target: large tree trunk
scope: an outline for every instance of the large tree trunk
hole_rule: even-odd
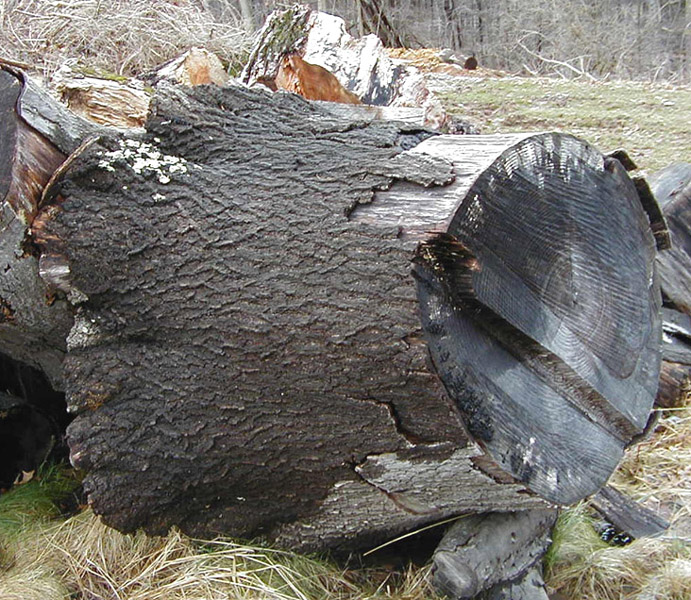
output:
[[[76,154],[49,187],[30,229],[43,257],[51,257],[42,277],[68,300],[74,314],[64,367],[68,404],[76,416],[68,431],[73,463],[86,471],[85,486],[94,510],[119,529],[160,532],[175,524],[194,535],[264,535],[282,545],[307,550],[361,548],[429,522],[469,512],[512,511],[574,501],[599,490],[616,465],[625,446],[644,429],[655,393],[659,363],[659,296],[653,271],[654,239],[635,187],[621,167],[580,140],[567,135],[439,136],[407,124],[344,118],[296,96],[235,88],[183,88],[160,83],[144,134],[104,136]]]

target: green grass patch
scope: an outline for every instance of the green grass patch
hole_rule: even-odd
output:
[[[52,519],[60,515],[61,507],[80,487],[80,482],[76,473],[68,464],[43,464],[32,480],[24,484],[15,486],[10,490],[0,496],[0,537],[7,538],[19,533],[29,525]]]
[[[691,161],[691,89],[634,82],[592,82],[543,78],[505,77],[469,78],[454,79],[453,86],[439,94],[447,110],[452,114],[475,122],[484,134],[496,133],[555,130],[571,133],[586,140],[604,152],[623,147],[641,168],[652,173],[675,161]]]

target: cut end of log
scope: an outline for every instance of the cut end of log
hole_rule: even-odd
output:
[[[600,154],[575,138],[544,135],[528,138],[504,152],[470,187],[447,232],[420,245],[414,262],[423,322],[434,364],[449,395],[455,400],[470,432],[507,472],[549,501],[567,505],[600,489],[622,456],[623,448],[644,429],[656,393],[659,364],[659,296],[652,282],[653,235],[635,187],[622,170],[611,177]]]

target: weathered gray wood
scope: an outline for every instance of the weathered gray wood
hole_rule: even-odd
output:
[[[424,124],[439,130],[449,124],[449,118],[438,98],[430,91],[422,74],[415,68],[397,63],[390,59],[380,40],[372,34],[355,40],[347,33],[344,21],[338,17],[318,11],[310,11],[306,6],[297,5],[285,10],[276,10],[268,17],[264,26],[257,35],[248,61],[241,76],[241,81],[246,84],[261,83],[275,90],[281,55],[294,53],[309,63],[325,68],[337,78],[343,86],[366,104],[379,106],[418,107],[422,110]]]
[[[270,14],[260,31],[256,34],[253,46],[240,78],[243,83],[250,84],[256,82],[271,84],[277,75],[281,57],[284,53],[296,51],[305,43],[309,28],[309,20],[312,13],[311,9],[305,5],[295,5],[289,9],[281,11],[275,11]]]
[[[521,578],[515,581],[499,584],[480,594],[475,600],[550,600],[550,596],[548,596],[542,574],[542,566],[537,564],[526,572]]]
[[[691,344],[688,339],[681,336],[677,336],[666,333],[663,338],[662,351],[662,357],[665,362],[688,366],[691,366]]]
[[[605,485],[591,500],[592,506],[610,523],[618,530],[627,533],[633,538],[652,537],[658,536],[668,529],[669,522],[620,492],[611,486]]]
[[[432,582],[437,590],[453,600],[458,600],[477,597],[481,592],[494,589],[489,597],[502,597],[504,585],[521,579],[538,564],[551,543],[550,532],[556,521],[557,512],[553,510],[532,510],[512,513],[493,513],[463,517],[452,526],[441,541],[433,556]],[[541,597],[529,595],[525,598]],[[528,583],[532,584],[532,575]]]
[[[375,106],[363,104],[358,105],[329,102],[319,102],[318,104],[325,110],[337,118],[347,120],[360,120],[364,122],[370,122],[374,120],[388,120],[397,121],[421,128],[425,126],[425,114],[424,109],[417,107],[405,107]]]
[[[108,135],[114,132],[113,128],[104,127],[88,121],[74,113],[58,102],[30,78],[21,72],[5,68],[6,72],[11,72],[23,82],[22,92],[17,103],[17,114],[33,129],[47,139],[60,151],[65,154],[69,154],[77,148],[83,140],[92,135]]]
[[[623,448],[645,428],[657,389],[660,360],[660,298],[653,272],[655,245],[648,218],[640,203],[636,188],[617,161],[605,160],[595,149],[574,138],[545,134],[526,138],[504,150],[478,177],[463,177],[466,160],[453,160],[458,177],[452,186],[425,193],[425,205],[452,204],[455,192],[459,206],[450,224],[436,218],[433,211],[415,224],[415,233],[433,230],[448,232],[418,249],[416,265],[424,328],[437,371],[463,414],[470,432],[505,470],[550,501],[567,504],[599,490],[622,456]],[[451,139],[442,136],[424,141],[414,150],[434,155]],[[402,207],[411,194],[397,185],[385,194],[386,200]],[[376,221],[376,204],[358,208],[354,216]],[[473,136],[462,144],[469,149],[482,143],[484,136]]]
[[[343,552],[351,548],[366,548],[404,532],[413,530],[426,520],[438,521],[460,513],[485,512],[508,506],[520,511],[548,505],[525,491],[522,486],[511,483],[498,486],[494,479],[477,469],[468,468],[483,452],[475,446],[455,450],[453,444],[438,444],[434,450],[415,447],[395,453],[370,457],[355,469],[362,481],[345,481],[334,487],[317,512],[308,518],[279,527],[274,539],[276,543],[309,553],[324,547]],[[344,509],[351,516],[344,519]]]
[[[19,107],[24,98],[25,84],[20,76],[2,67],[0,71],[0,136],[2,143],[0,150],[0,307],[0,351],[14,360],[34,366],[44,372],[55,388],[62,388],[62,362],[65,350],[65,339],[72,323],[70,311],[63,299],[57,298],[39,276],[38,260],[30,246],[28,231],[37,212],[42,189],[55,169],[66,158],[62,152],[21,118]]]
[[[672,248],[660,254],[657,261],[663,295],[679,310],[691,315],[691,256],[689,252],[691,245],[691,163],[676,163],[652,175],[648,180],[651,189],[661,206],[669,227]]]
[[[691,341],[691,316],[689,315],[667,307],[663,307],[662,312],[663,325],[662,323],[663,331],[668,335],[685,339]]]
[[[691,317],[687,314],[665,307],[662,311],[663,324],[662,355],[662,364],[656,404],[662,407],[675,407],[681,399],[691,377]]]

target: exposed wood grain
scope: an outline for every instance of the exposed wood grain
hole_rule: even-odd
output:
[[[39,276],[38,261],[31,251],[28,230],[38,210],[38,205],[43,188],[53,172],[65,157],[48,139],[28,125],[18,114],[24,83],[21,77],[5,69],[0,69],[0,136],[2,143],[0,150],[0,272],[0,351],[15,360],[35,367],[45,372],[55,388],[62,388],[62,362],[65,350],[65,339],[71,325],[71,316],[65,302],[54,296]]]
[[[450,206],[457,185],[461,202],[444,234],[419,248],[416,266],[425,329],[434,363],[451,397],[456,400],[470,430],[503,468],[550,501],[567,504],[600,489],[619,460],[625,445],[645,427],[657,388],[660,359],[659,293],[653,274],[655,246],[648,218],[641,205],[636,188],[616,160],[606,166],[601,154],[575,138],[545,134],[521,140],[502,153],[470,186],[458,173],[455,183],[438,192]],[[421,152],[446,143],[446,136],[425,141],[414,149]],[[430,217],[417,230],[447,227]],[[434,207],[437,194],[432,188],[424,199]]]
[[[21,79],[23,85],[21,94],[17,104],[17,113],[24,122],[51,142],[57,149],[65,154],[69,154],[77,148],[86,137],[100,134],[107,135],[115,133],[113,129],[95,124],[72,112],[53,98],[30,78],[17,70],[12,73]]]

